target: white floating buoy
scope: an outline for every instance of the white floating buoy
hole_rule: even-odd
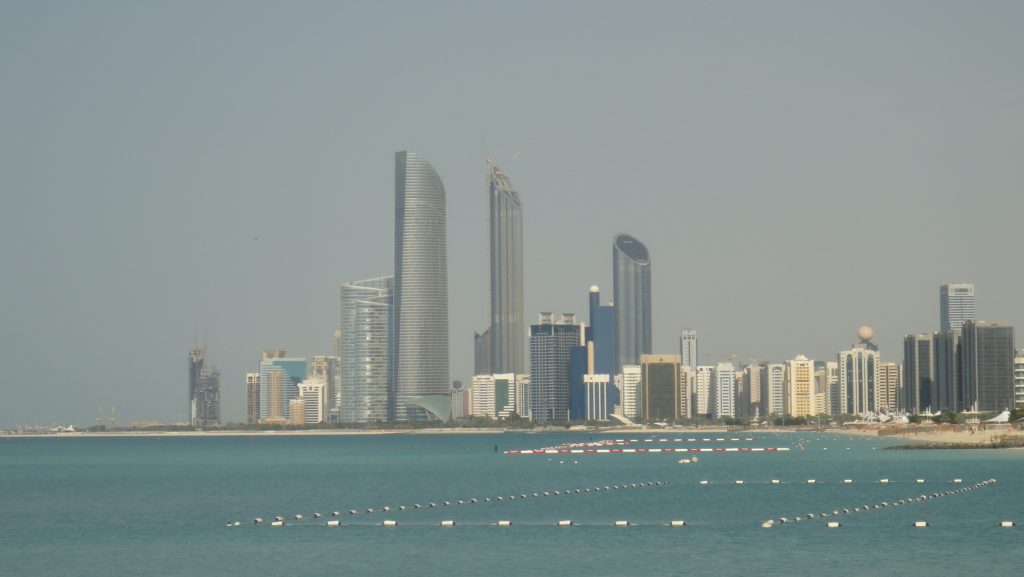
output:
[[[709,483],[709,481],[705,480],[701,480],[700,483],[700,485],[708,485]]]
[[[827,524],[827,528],[837,528],[841,527],[841,523],[836,521],[829,521]]]
[[[557,526],[573,526],[574,522],[571,520],[560,520],[562,521],[558,521]]]
[[[284,526],[284,521],[283,521],[276,520],[271,523],[271,526],[277,527],[280,526]]]
[[[331,527],[336,527],[340,526],[340,521],[338,520],[328,520],[325,524],[326,526]]]
[[[848,485],[853,483],[853,480],[851,479],[844,479],[843,483]]]
[[[390,507],[386,506],[385,505],[382,509],[383,512],[388,512],[392,509]]]
[[[814,479],[809,479],[805,482],[808,484],[816,484],[816,480]]]
[[[315,519],[317,519],[321,517],[321,514],[315,512],[315,513],[312,514],[312,517]]]
[[[504,527],[511,526],[511,521],[507,520],[500,520],[495,524],[498,526]]]
[[[777,485],[781,484],[781,481],[777,479],[772,479],[770,484]]]
[[[881,478],[879,482],[882,484],[887,484],[889,483],[889,479],[885,478],[882,479]]]
[[[962,483],[962,479],[960,478],[955,478],[951,481],[954,483],[958,483],[956,484]]]
[[[406,506],[404,505],[400,505],[398,508],[398,509],[403,511],[406,510]]]
[[[775,525],[773,520],[766,520],[768,521],[764,521],[761,525],[762,528],[771,528]]]
[[[253,521],[254,524],[261,524],[263,523],[263,519],[261,518],[255,518]]]
[[[1000,527],[1005,528],[1011,528],[1015,526],[1015,523],[1012,521],[1001,521],[1000,526]]]
[[[629,521],[625,520],[618,520],[614,522],[614,526],[619,527],[623,527],[628,526],[630,525]]]
[[[925,521],[915,521],[914,523],[914,527],[917,528],[922,528],[927,527],[929,526],[927,522]]]
[[[382,526],[392,527],[398,525],[398,522],[393,520],[385,520],[382,522]]]
[[[744,481],[742,480],[737,480],[736,479],[735,484],[739,485],[744,484]]]
[[[373,511],[375,510],[371,508],[367,508],[366,511],[367,514],[375,512]]]
[[[281,516],[275,516],[274,519],[276,521],[284,521],[284,518]]]
[[[683,520],[675,520],[671,521],[670,526],[675,527],[679,527],[686,526],[686,522]]]
[[[443,520],[440,525],[443,527],[453,527],[455,524],[454,520]]]
[[[357,513],[357,511],[355,510],[349,510],[348,513],[350,515],[356,515]]]
[[[925,479],[918,479],[917,478],[916,483],[921,484],[925,483]]]
[[[335,517],[340,516],[340,512],[338,511],[334,511],[330,514]]]

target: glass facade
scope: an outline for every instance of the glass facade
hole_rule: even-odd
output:
[[[396,152],[395,221],[394,257],[395,261],[393,325],[394,329],[394,393],[392,399],[393,420],[423,420],[427,418],[427,411],[413,403],[421,396],[450,396],[447,250],[445,189],[437,172],[428,162],[414,152]]]
[[[490,370],[496,373],[522,373],[525,369],[524,351],[525,343],[525,330],[523,296],[523,238],[521,201],[517,192],[503,172],[495,165],[489,163],[488,176],[488,186],[490,202],[490,308],[491,317],[490,336]]]
[[[556,324],[552,322],[549,315],[542,315],[541,323],[530,326],[530,410],[532,419],[539,423],[566,421],[569,417],[570,377],[570,350],[578,345],[580,328],[572,318]]]
[[[386,421],[392,419],[389,412],[390,404],[393,336],[391,331],[392,325],[393,276],[384,276],[346,284],[341,287],[340,386],[341,403],[339,416],[342,422]]]
[[[639,363],[641,355],[652,353],[651,284],[651,268],[648,250],[638,239],[626,234],[618,234],[615,239],[613,246],[614,316],[615,320],[616,358],[616,372],[620,371],[623,365]]]
[[[1013,326],[1003,323],[997,323],[966,321],[963,326],[962,335],[963,359],[963,375],[962,386],[964,408],[975,408],[979,411],[1000,411],[1013,408],[1014,404],[1013,372],[1014,346]]]

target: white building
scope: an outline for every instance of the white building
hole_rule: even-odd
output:
[[[695,415],[712,415],[715,411],[713,393],[713,380],[716,366],[706,366],[697,366],[694,384],[694,395],[696,398]]]
[[[472,382],[471,405],[471,415],[476,416],[484,416],[497,419],[509,418],[513,413],[517,413],[517,403],[521,402],[522,396],[519,391],[523,383],[517,379],[517,375],[510,373],[505,374],[483,375],[475,375]]]
[[[762,377],[763,396],[765,400],[767,415],[776,415],[780,416],[785,415],[787,411],[786,402],[786,365],[778,363],[770,363],[764,366],[764,374]]]
[[[879,355],[878,350],[872,350],[863,344],[856,344],[852,349],[838,353],[838,369],[840,404],[843,413],[860,415],[877,411],[875,400],[878,379]]]
[[[714,374],[714,414],[715,418],[736,417],[736,373],[735,369],[731,363],[720,363],[715,367]]]
[[[320,377],[309,377],[298,384],[298,398],[302,400],[304,405],[304,424],[312,424],[324,422],[326,414],[329,409],[328,400],[328,390],[326,381]]]
[[[637,396],[642,374],[640,365],[624,365],[622,368],[623,372],[615,377],[620,390],[620,397],[622,405],[622,415],[630,419],[634,419],[638,418],[638,413]]]
[[[680,341],[681,366],[690,368],[695,371],[698,364],[698,343],[696,330],[691,329],[682,331]]]
[[[688,419],[694,417],[694,391],[696,375],[696,369],[688,366],[681,365],[680,370],[680,396],[681,402],[685,405],[681,408],[680,417]]]
[[[1014,404],[1016,408],[1024,408],[1024,348],[1017,351],[1014,360]]]
[[[495,384],[493,375],[474,375],[472,379],[472,391],[470,401],[470,415],[478,417],[486,417],[495,418],[496,414],[494,409],[495,403]]]

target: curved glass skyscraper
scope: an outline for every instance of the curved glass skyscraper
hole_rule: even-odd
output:
[[[440,177],[431,165],[415,153],[401,151],[396,154],[394,269],[394,372],[393,419],[398,420],[417,420],[426,418],[426,411],[417,405],[421,398],[436,395],[450,396],[446,215],[445,191]]]
[[[491,316],[490,339],[490,372],[495,373],[510,373],[521,374],[525,372],[524,349],[523,276],[523,253],[522,208],[518,193],[503,172],[496,165],[488,164],[488,186],[490,202],[490,308]]]
[[[652,353],[651,282],[651,269],[648,249],[638,240],[629,234],[620,234],[615,237],[613,245],[614,314],[615,324],[615,370],[620,373],[623,365],[640,365],[640,355]]]

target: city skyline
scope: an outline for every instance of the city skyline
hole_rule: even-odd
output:
[[[260,350],[275,346],[305,357],[332,353],[340,284],[392,273],[393,151],[407,147],[427,157],[443,178],[448,200],[450,378],[469,382],[473,361],[468,336],[487,322],[488,201],[481,192],[481,165],[490,154],[524,193],[524,316],[547,310],[584,311],[579,296],[594,284],[613,294],[606,246],[620,230],[639,236],[655,258],[653,352],[675,352],[681,329],[698,330],[702,364],[737,357],[784,360],[798,352],[825,360],[849,344],[850,327],[872,325],[883,359],[899,361],[903,335],[936,330],[936,286],[966,280],[978,287],[976,319],[1023,324],[1016,215],[1021,213],[1019,145],[1024,87],[1019,61],[1024,5],[910,1],[899,5],[783,2],[734,8],[692,2],[648,7],[484,5],[473,11],[446,1],[394,13],[374,5],[211,7],[199,19],[194,5],[75,5],[53,10],[28,2],[0,6],[0,67],[9,81],[1,113],[7,198],[0,235],[3,265],[15,281],[2,286],[2,347],[18,359],[3,386],[0,423],[92,422],[96,407],[117,406],[118,420],[188,421],[180,366],[198,326],[208,334],[209,355],[221,369],[222,420],[244,421],[244,379]],[[492,42],[495,22],[538,40],[527,43]],[[143,384],[110,378],[110,350],[118,351],[119,373],[146,376]],[[926,239],[942,248],[900,257]],[[38,366],[50,374],[75,374],[77,382],[38,377]],[[857,254],[863,266],[845,266]]]

